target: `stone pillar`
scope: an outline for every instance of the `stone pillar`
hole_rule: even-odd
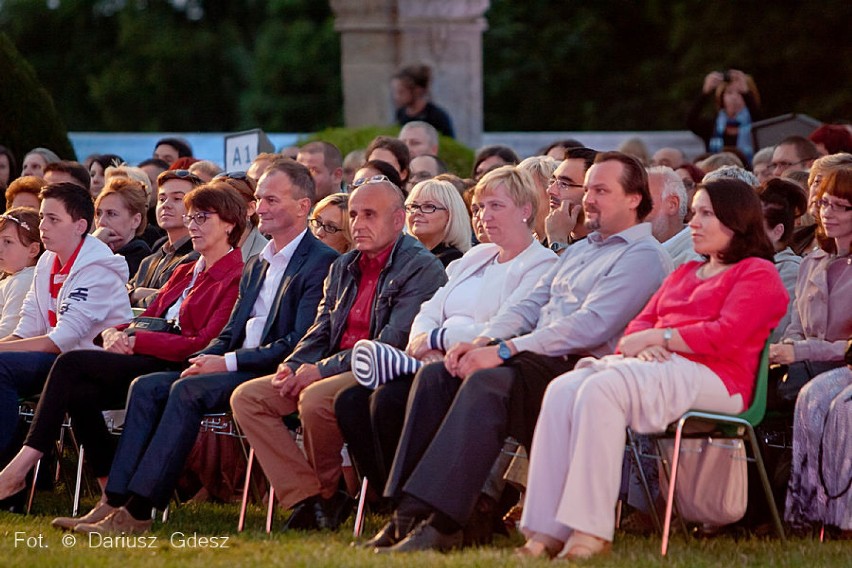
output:
[[[482,34],[487,26],[483,15],[489,6],[489,0],[329,0],[336,17],[335,29],[341,33],[342,80],[344,95],[344,119],[346,126],[355,127],[376,124],[393,124],[394,110],[390,93],[390,79],[399,68],[407,64],[423,63],[431,66],[433,71],[432,100],[448,111],[454,123],[457,139],[475,148],[480,144],[482,130]]]

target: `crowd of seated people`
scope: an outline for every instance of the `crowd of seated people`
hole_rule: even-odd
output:
[[[158,140],[151,158],[133,167],[113,153],[94,155],[79,165],[41,147],[29,151],[19,170],[14,155],[0,147],[7,210],[0,219],[0,501],[20,494],[36,462],[51,451],[67,414],[103,491],[95,507],[82,517],[54,519],[54,526],[79,532],[132,533],[151,530],[151,508],[166,508],[185,468],[200,456],[193,449],[204,413],[230,411],[256,455],[282,509],[290,511],[284,530],[336,530],[351,512],[354,493],[344,482],[344,446],[358,475],[368,480],[368,505],[392,515],[378,533],[360,544],[384,553],[453,549],[477,541],[470,536],[478,514],[487,510],[497,521],[505,510],[500,453],[508,437],[530,453],[519,525],[527,540],[518,555],[580,559],[610,551],[628,426],[640,434],[659,432],[693,406],[735,414],[750,406],[759,351],[768,340],[772,374],[769,401],[793,427],[792,465],[784,515],[791,527],[825,524],[847,535],[852,529],[850,431],[848,341],[852,335],[852,155],[842,152],[845,137],[835,128],[783,139],[775,147],[754,151],[749,132],[760,106],[752,78],[735,70],[710,74],[690,118],[711,152],[691,160],[675,147],[651,152],[637,139],[618,151],[596,151],[575,140],[560,140],[523,160],[508,146],[488,146],[477,151],[471,172],[448,172],[433,125],[408,119],[397,137],[381,136],[347,158],[330,142],[314,141],[286,152],[260,154],[245,172],[223,172],[215,163],[198,160],[180,137]],[[19,400],[39,395],[34,418],[22,447],[17,441]],[[109,436],[102,411],[127,408],[121,438]],[[298,414],[305,448],[299,447],[282,418]],[[714,96],[717,115],[701,120],[700,107]],[[400,74],[399,89],[418,86]]]

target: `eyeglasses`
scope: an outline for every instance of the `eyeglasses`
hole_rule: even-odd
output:
[[[245,181],[250,178],[245,171],[235,171],[233,172],[224,172],[220,173],[213,177],[213,179],[231,179]]]
[[[793,166],[801,164],[807,161],[809,159],[804,159],[796,162],[781,161],[777,162],[772,162],[769,164],[769,168],[774,170],[777,169],[787,169]]]
[[[186,214],[182,215],[183,224],[189,228],[191,222],[195,221],[198,226],[204,225],[208,218],[212,217],[216,213],[208,212],[199,212],[195,214]]]
[[[356,189],[361,186],[374,183],[388,182],[392,184],[394,183],[386,176],[382,175],[377,175],[367,178],[360,178],[354,181],[351,185],[351,189]]]
[[[553,176],[550,180],[548,185],[551,186],[555,184],[560,190],[566,191],[573,188],[576,189],[581,189],[584,187],[583,184],[579,184],[567,181],[554,177]]]
[[[29,231],[31,230],[30,226],[26,222],[15,217],[7,214],[1,214],[0,218],[12,221],[22,227],[24,230]]]
[[[405,206],[405,210],[409,213],[414,214],[418,212],[425,214],[430,214],[434,213],[439,210],[447,210],[446,207],[437,206],[433,204],[420,204],[412,203]]]
[[[821,198],[816,201],[816,203],[820,209],[827,210],[832,210],[838,212],[847,212],[852,210],[852,206],[842,204],[837,202],[833,202],[825,198]]]
[[[314,230],[318,231],[321,229],[328,234],[334,234],[342,230],[342,229],[332,224],[324,223],[317,218],[309,218],[309,223]]]

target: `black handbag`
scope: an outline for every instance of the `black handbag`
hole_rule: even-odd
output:
[[[134,336],[137,330],[167,333],[181,335],[181,329],[176,320],[167,320],[163,318],[139,316],[132,320],[130,324],[124,331],[127,336]]]
[[[801,389],[813,378],[822,373],[844,365],[843,361],[814,361],[806,360],[792,363],[786,367],[786,372],[779,378],[777,386],[777,396],[780,402],[790,404],[795,402]]]

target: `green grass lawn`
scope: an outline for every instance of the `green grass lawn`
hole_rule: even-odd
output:
[[[139,566],[175,567],[256,566],[316,567],[323,566],[365,567],[370,566],[427,567],[460,566],[464,567],[545,566],[547,561],[520,561],[513,557],[511,550],[522,542],[520,538],[498,538],[492,546],[444,554],[430,552],[407,555],[377,555],[370,551],[351,547],[352,520],[336,533],[284,534],[280,530],[268,535],[263,531],[265,513],[258,506],[250,509],[246,532],[236,533],[237,506],[204,504],[175,507],[167,523],[156,522],[152,534],[156,539],[152,548],[130,548],[128,544],[95,537],[90,544],[87,536],[60,532],[49,525],[52,516],[68,513],[67,497],[43,492],[37,495],[33,513],[29,517],[0,512],[0,567],[45,566],[94,568],[101,567],[129,568]],[[682,535],[675,535],[666,560],[659,556],[659,537],[639,537],[617,534],[612,556],[585,562],[582,566],[635,568],[649,566],[685,567],[748,566],[852,566],[852,549],[848,543],[797,539],[782,543],[775,539],[718,537],[710,540],[685,539]],[[384,520],[377,517],[368,518],[365,532],[370,537]],[[192,536],[214,538],[219,548],[192,541]],[[279,513],[275,526],[281,527],[285,515]],[[134,541],[136,545],[152,543],[147,539]]]

